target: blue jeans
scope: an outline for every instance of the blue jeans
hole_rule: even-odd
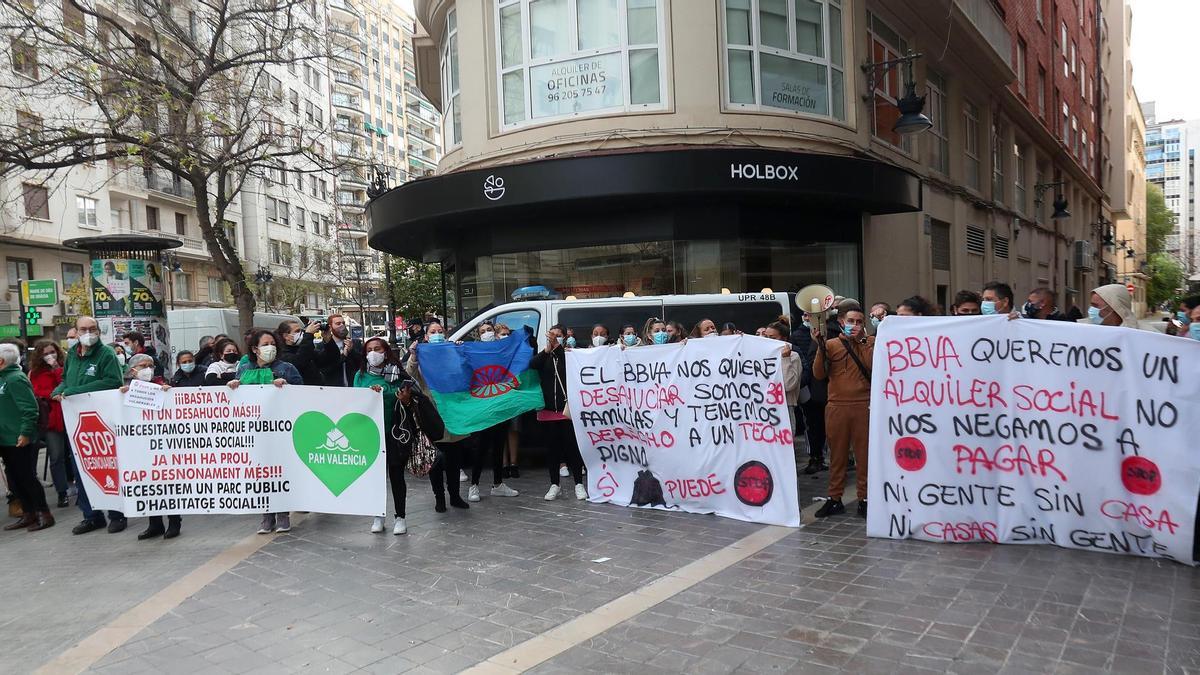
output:
[[[66,467],[67,443],[65,432],[48,431],[43,434],[47,450],[47,456],[50,472],[57,495],[61,498],[65,496],[68,488],[68,484]]]
[[[85,521],[93,521],[101,525],[107,524],[104,512],[98,511],[92,509],[86,492],[85,483],[80,477],[81,475],[76,464],[73,452],[69,452],[74,474],[76,476],[77,496],[77,505],[80,510]],[[109,518],[115,520],[120,520],[125,518],[124,514],[118,511],[111,510],[107,512]]]

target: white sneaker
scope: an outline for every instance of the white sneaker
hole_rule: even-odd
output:
[[[559,477],[569,477],[570,475],[569,469],[565,466],[560,466],[559,473]]]
[[[584,485],[580,484],[576,484],[574,487],[576,499],[579,500],[586,500],[588,496]]]
[[[547,501],[552,501],[558,498],[561,491],[560,486],[556,485],[552,485],[546,494],[544,498]]]
[[[459,478],[460,482],[468,482],[470,479],[464,470],[460,470]]]
[[[520,494],[517,490],[513,489],[502,483],[492,487],[490,492],[491,496],[504,497],[516,497]]]
[[[371,533],[383,533],[385,526],[385,518],[381,516],[378,516],[373,519],[372,525],[370,529]]]
[[[470,485],[468,491],[467,501],[472,502],[480,502],[480,496],[479,487],[476,485]]]
[[[401,535],[407,533],[407,529],[406,522],[404,518],[396,518],[395,523],[393,530],[393,535]]]

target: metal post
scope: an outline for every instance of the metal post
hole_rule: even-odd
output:
[[[394,286],[390,266],[390,254],[384,254],[384,269],[387,297],[387,327],[390,343],[393,347],[398,344],[398,337],[395,324],[396,312],[394,290]]]
[[[28,341],[26,315],[26,308],[24,304],[24,288],[25,280],[18,278],[18,293],[19,319],[19,335],[22,343],[28,351]]]

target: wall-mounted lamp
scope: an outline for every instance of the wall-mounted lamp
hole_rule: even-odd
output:
[[[868,92],[866,97],[868,101],[873,99],[878,79],[886,76],[888,72],[899,65],[904,64],[904,94],[895,105],[901,114],[893,126],[893,131],[902,135],[910,135],[922,132],[932,127],[932,122],[923,112],[925,97],[916,95],[916,84],[913,72],[913,62],[923,55],[909,50],[905,56],[873,63],[865,63],[861,67],[868,80]]]
[[[1067,209],[1068,203],[1065,197],[1061,194],[1057,194],[1052,204],[1054,209],[1050,219],[1059,220],[1069,218],[1071,214]],[[1040,208],[1044,201],[1044,193],[1051,188],[1065,186],[1065,181],[1056,181],[1058,182],[1041,183],[1034,185],[1035,193],[1035,204]]]

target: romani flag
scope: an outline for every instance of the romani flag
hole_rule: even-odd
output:
[[[511,337],[488,342],[444,343],[440,344],[424,343],[419,346],[418,364],[447,430],[458,436],[486,429],[531,410],[542,409],[544,402],[537,373],[527,368],[534,352],[523,332],[518,330]]]

